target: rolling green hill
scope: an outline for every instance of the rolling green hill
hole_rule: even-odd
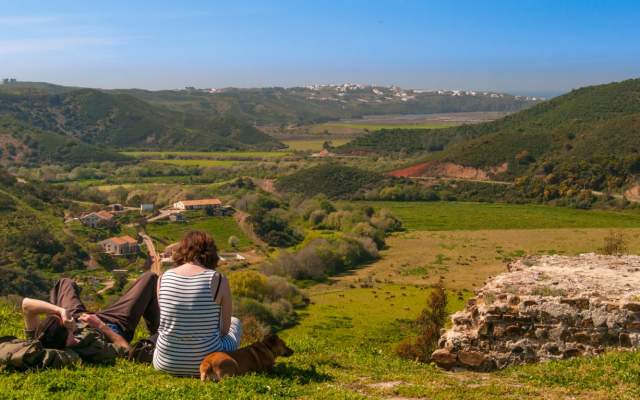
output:
[[[210,117],[173,111],[163,107],[157,107],[127,94],[115,94],[92,89],[60,90],[49,90],[49,86],[40,85],[28,90],[0,90],[0,116],[12,118],[24,127],[24,130],[37,130],[41,132],[62,135],[86,144],[104,146],[112,148],[133,148],[221,150],[271,149],[284,147],[281,143],[252,126],[231,117]],[[13,130],[4,134],[14,135]],[[10,88],[14,85],[2,85]]]
[[[175,110],[210,115],[229,115],[261,125],[288,124],[305,124],[344,119],[359,118],[366,115],[399,114],[425,114],[455,112],[486,111],[517,111],[535,104],[534,100],[502,94],[478,93],[464,95],[455,95],[451,92],[444,93],[407,90],[396,88],[365,86],[353,86],[346,89],[342,86],[321,86],[284,88],[279,87],[247,89],[229,88],[218,90],[213,93],[197,89],[174,91],[158,91],[130,90],[120,91],[157,105],[161,105]]]
[[[325,85],[321,86],[284,88],[276,87],[243,89],[239,88],[226,88],[213,91],[191,88],[183,90],[168,90],[154,91],[138,89],[121,89],[101,92],[117,95],[129,95],[150,104],[174,111],[200,115],[208,118],[230,117],[258,125],[303,124],[358,118],[367,115],[398,114],[425,114],[459,112],[490,111],[513,112],[529,107],[540,100],[503,94],[482,92],[423,91],[390,87],[354,85]],[[38,82],[20,82],[8,85],[0,85],[0,93],[8,93],[16,95],[60,95],[80,89]]]
[[[640,78],[622,82],[582,88],[493,122],[436,130],[415,130],[398,135],[397,132],[381,131],[364,136],[337,149],[343,152],[363,151],[381,153],[404,152],[425,154],[425,160],[439,160],[487,170],[505,164],[509,167],[496,177],[502,179],[514,179],[518,177],[541,178],[544,184],[553,184],[597,190],[611,190],[635,183],[635,176],[640,170]]]

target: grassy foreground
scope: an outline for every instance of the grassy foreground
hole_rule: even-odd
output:
[[[296,353],[292,358],[280,360],[274,372],[267,374],[254,374],[226,380],[220,383],[202,383],[195,379],[175,378],[156,371],[151,367],[120,360],[113,366],[82,366],[74,370],[70,369],[23,373],[17,372],[0,372],[0,399],[205,399],[302,398],[325,399],[395,398],[472,399],[567,398],[590,399],[632,399],[640,397],[640,352],[614,352],[595,358],[586,358],[514,368],[491,374],[442,372],[433,366],[400,359],[393,353],[393,347],[410,329],[409,321],[415,317],[422,306],[428,290],[412,286],[376,285],[376,288],[349,288],[341,290],[313,290],[311,294],[312,304],[304,311],[299,325],[282,334]],[[17,310],[4,303],[0,303],[0,335],[21,334],[21,321]],[[450,297],[450,310],[462,307],[460,300]]]

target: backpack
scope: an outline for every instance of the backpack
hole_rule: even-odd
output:
[[[4,369],[24,371],[30,369],[55,368],[72,367],[76,366],[80,361],[79,355],[72,350],[68,349],[61,350],[51,349],[44,349],[39,341],[35,340],[26,340],[18,339],[13,336],[0,337],[0,369]]]

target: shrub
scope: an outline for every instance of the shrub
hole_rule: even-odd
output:
[[[242,340],[245,345],[250,344],[263,339],[270,331],[269,327],[251,315],[247,315],[241,319],[242,323]]]
[[[447,302],[446,293],[442,287],[436,287],[430,292],[427,307],[422,311],[416,322],[419,332],[418,337],[406,339],[400,343],[396,349],[396,353],[401,357],[422,362],[426,362],[430,361],[431,355],[435,349],[440,335],[440,330],[444,326],[446,318],[446,306]]]
[[[323,223],[326,217],[327,217],[327,213],[323,210],[319,209],[321,210],[316,210],[310,213],[309,217],[309,221],[313,226],[317,226]]]
[[[624,236],[621,232],[615,232],[611,231],[604,239],[604,243],[603,247],[599,249],[599,253],[607,255],[617,255],[617,256],[625,254],[628,252],[627,242]]]
[[[234,272],[229,275],[229,282],[232,293],[234,297],[245,297],[255,299],[260,301],[263,300],[269,291],[267,284],[267,277],[259,272],[250,270],[244,270],[242,271]]]

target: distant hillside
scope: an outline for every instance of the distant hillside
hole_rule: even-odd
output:
[[[389,87],[346,84],[287,88],[269,88],[241,89],[233,88],[219,89],[212,93],[198,89],[167,91],[123,90],[115,92],[129,94],[148,102],[175,110],[207,115],[231,116],[260,125],[287,124],[303,124],[357,118],[367,115],[398,114],[422,114],[481,111],[517,111],[537,103],[537,99],[519,97],[498,93],[462,91],[422,91]]]
[[[330,198],[347,198],[359,191],[366,188],[375,186],[381,183],[386,179],[383,176],[376,173],[355,168],[332,163],[326,163],[320,165],[299,171],[290,175],[279,178],[276,183],[276,187],[279,191],[299,193],[308,197],[312,197],[319,194],[323,194]]]
[[[12,293],[41,296],[46,294],[48,283],[38,271],[58,272],[84,268],[83,263],[88,255],[72,238],[65,233],[62,220],[62,204],[58,192],[50,186],[40,183],[35,184],[20,182],[0,168],[0,249],[0,296]]]
[[[359,138],[341,147],[337,151],[348,152],[356,151],[425,153],[425,160],[454,163],[459,165],[481,169],[500,179],[511,179],[522,176],[533,177],[545,177],[546,185],[553,185],[588,188],[595,190],[611,190],[635,183],[635,175],[640,172],[640,78],[623,82],[582,88],[493,122],[475,125],[450,128],[436,131],[411,131],[402,136],[382,131]],[[430,171],[426,169],[422,172],[428,175]]]
[[[48,131],[35,127],[27,122],[21,121],[14,116],[0,113],[0,165],[15,164],[30,165],[48,163],[80,164],[90,162],[115,161],[119,162],[130,161],[131,159],[105,147],[85,143],[75,138],[56,132]]]
[[[60,134],[87,144],[106,146],[113,148],[155,148],[216,150],[235,149],[270,149],[284,147],[281,143],[250,125],[230,117],[211,118],[206,116],[183,113],[152,105],[134,97],[124,94],[116,94],[90,89],[82,89],[61,91],[57,94],[39,94],[47,91],[48,85],[41,91],[33,89],[36,94],[26,91],[16,95],[15,90],[7,92],[12,85],[0,85],[0,116],[10,117],[19,122],[26,129],[36,129],[42,132]]]

